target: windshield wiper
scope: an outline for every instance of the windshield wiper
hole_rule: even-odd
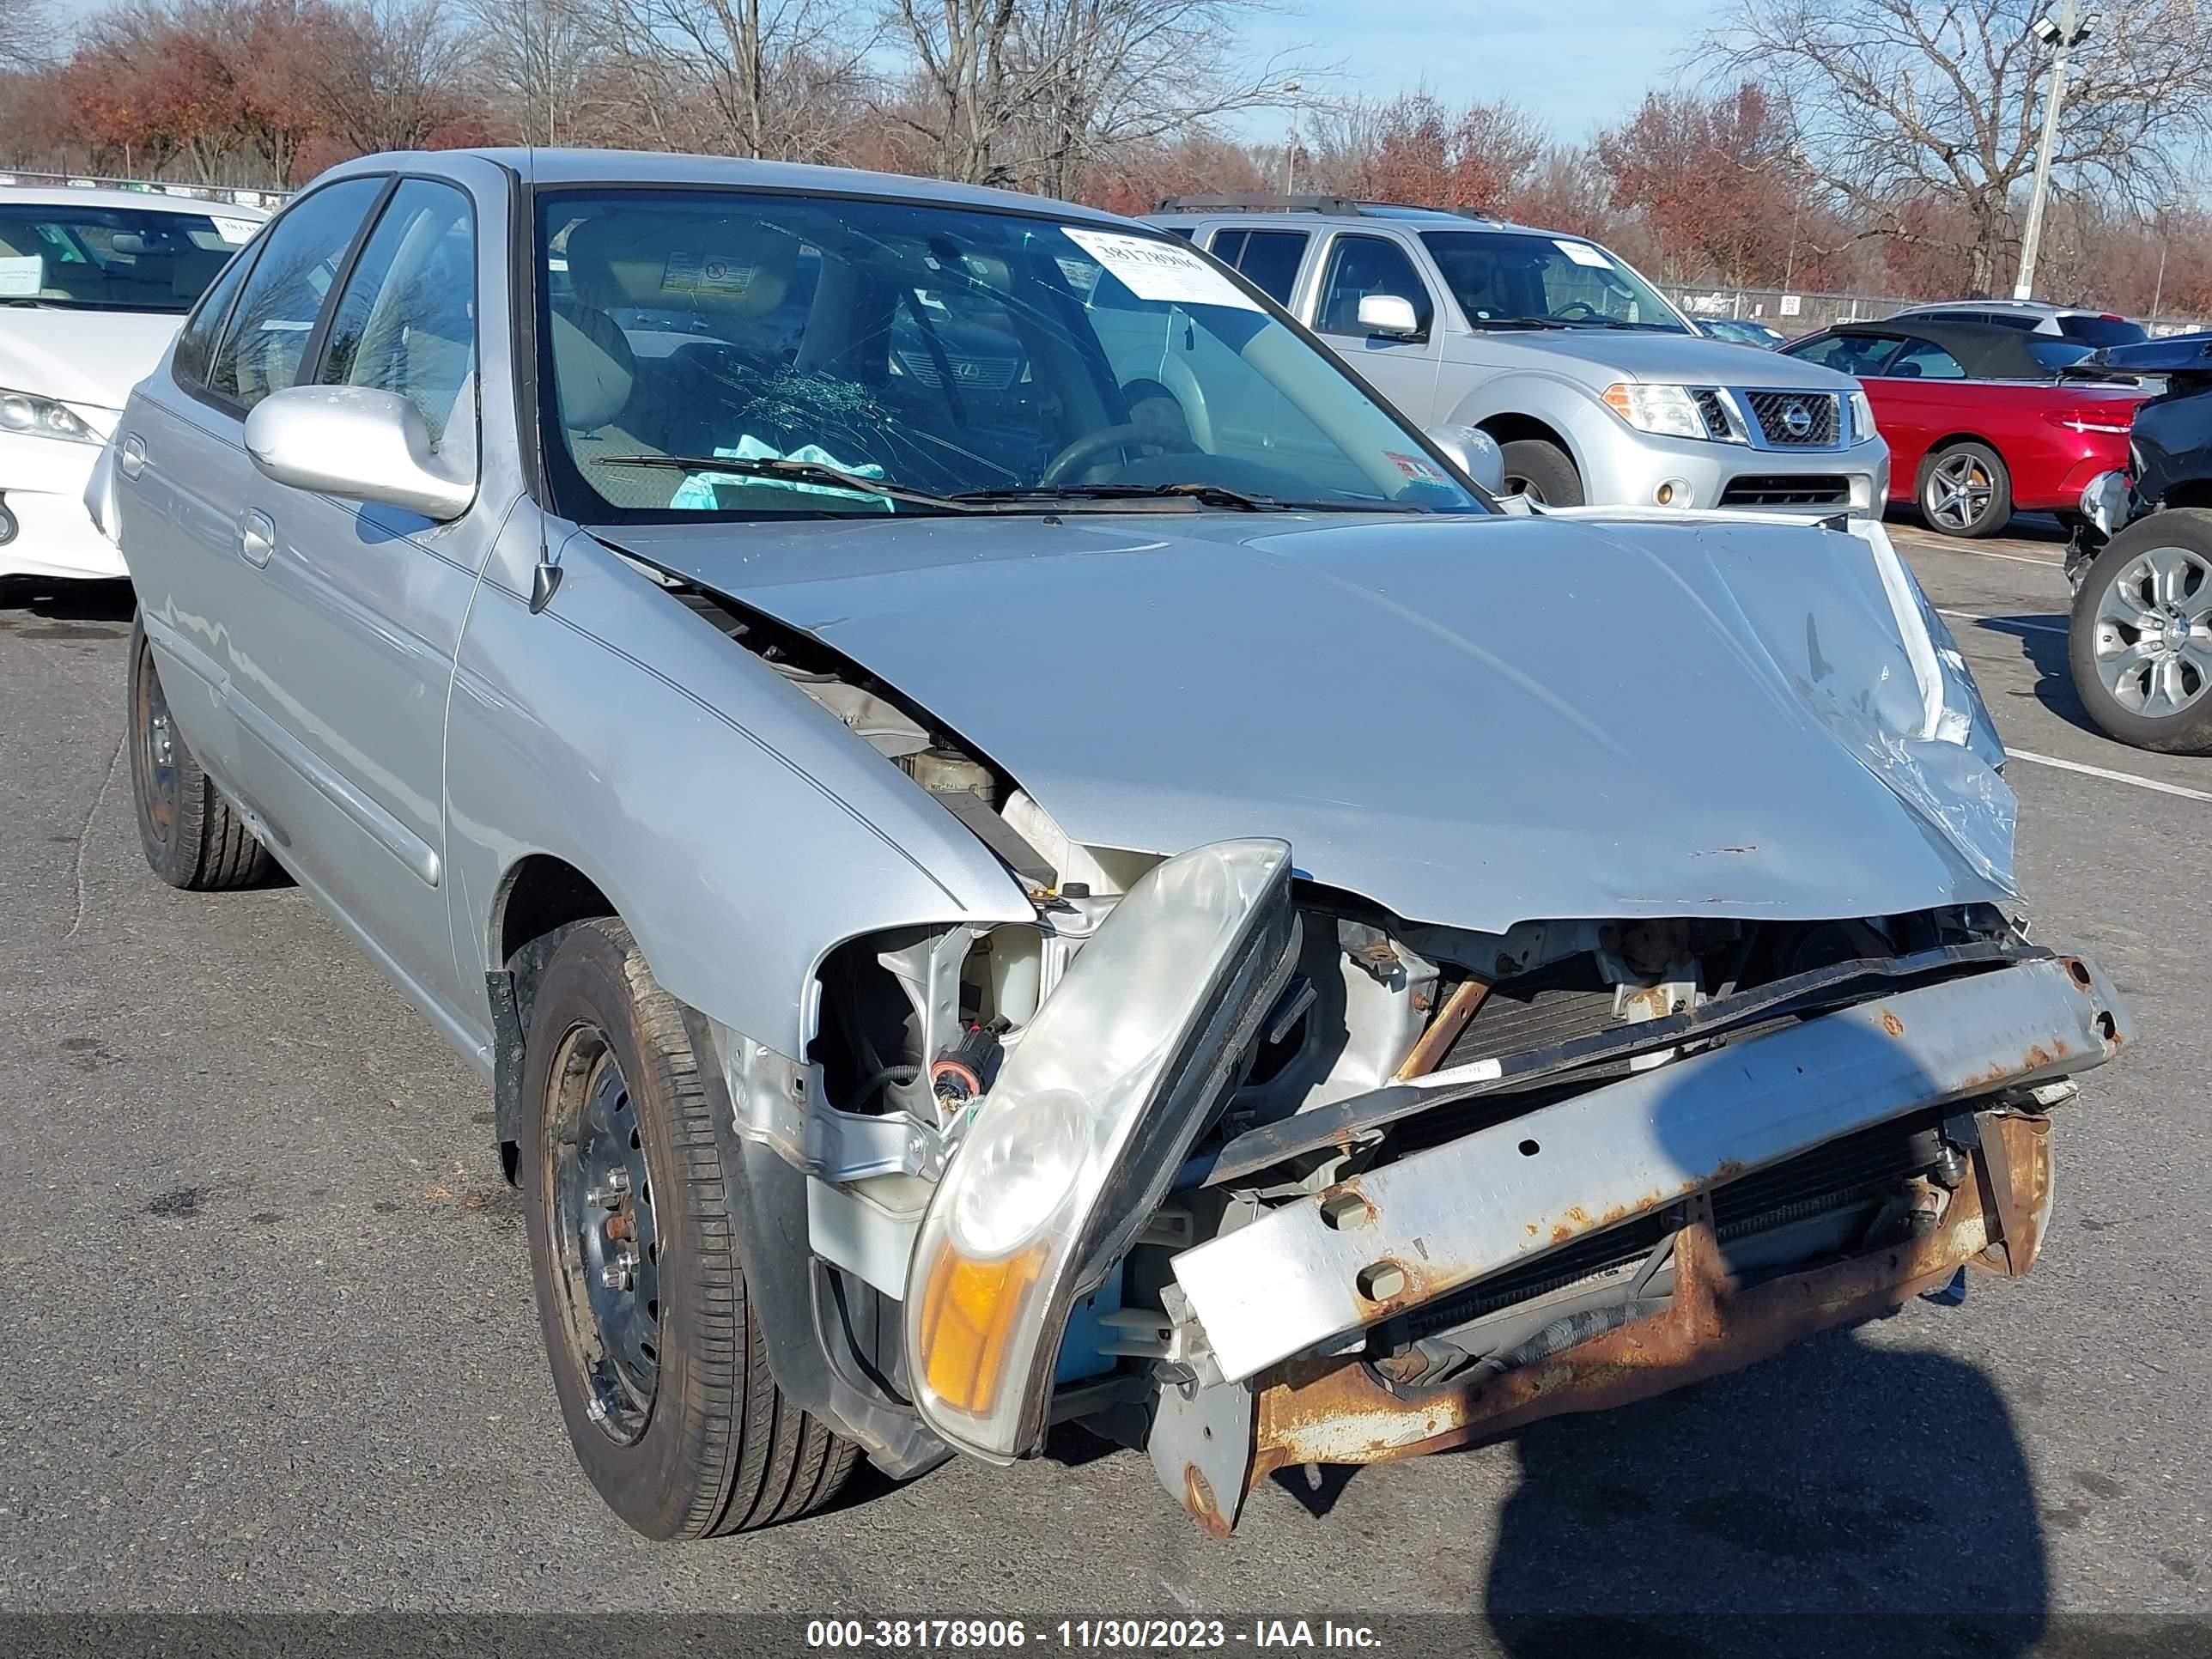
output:
[[[702,473],[724,473],[734,476],[817,485],[945,512],[974,511],[966,501],[870,477],[817,462],[777,459],[752,459],[729,457],[691,457],[641,453],[636,455],[590,458],[596,465],[655,467]]]
[[[1139,501],[1178,506],[1183,502],[1248,511],[1286,511],[1289,505],[1270,497],[1251,495],[1219,485],[1200,483],[1142,484],[1102,483],[1013,487],[963,492],[952,499],[961,502],[983,504],[1079,501],[1096,501],[1119,507]]]

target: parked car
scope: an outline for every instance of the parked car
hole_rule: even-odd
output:
[[[2061,377],[2089,349],[2078,343],[1996,325],[1916,321],[1909,327],[1892,322],[1838,325],[1788,346],[1784,355],[1853,375],[1863,384],[1893,455],[1892,501],[1917,505],[1931,529],[1966,538],[1996,535],[2018,509],[2072,513],[2088,479],[2120,464],[2125,456],[2129,424],[2142,390]]]
[[[2028,301],[1986,299],[1922,303],[1901,308],[1887,319],[1893,323],[1922,324],[1954,322],[1996,325],[2066,339],[2092,349],[2140,343],[2148,337],[2142,325],[2110,313]]]
[[[1090,209],[934,181],[707,158],[541,150],[370,156],[326,173],[258,235],[131,400],[90,498],[127,553],[139,596],[126,735],[145,856],[179,888],[234,887],[280,864],[343,925],[488,1079],[499,1155],[523,1189],[539,1312],[561,1410],[583,1469],[619,1516],[658,1538],[738,1532],[820,1508],[860,1455],[901,1477],[960,1453],[1004,1464],[1071,1419],[1146,1448],[1175,1499],[1218,1532],[1274,1467],[1387,1459],[1674,1387],[1948,1284],[1963,1265],[2024,1273],[2048,1223],[2051,1108],[2132,1031],[2106,976],[2014,926],[2011,799],[1994,732],[1958,652],[1879,526],[1510,514],[1244,283],[1179,240]],[[662,313],[702,319],[672,350]]]
[[[0,185],[0,574],[107,578],[125,574],[113,544],[98,534],[85,515],[82,496],[99,447],[108,438],[131,385],[155,365],[186,310],[268,216],[257,209],[110,190]]]
[[[1697,330],[1710,337],[1733,343],[1748,345],[1767,349],[1776,349],[1787,343],[1789,337],[1781,331],[1753,319],[1708,317],[1692,317]]]
[[[2161,381],[2165,389],[2136,410],[2126,470],[2103,473],[2084,488],[2081,521],[2065,563],[2075,592],[2069,632],[2069,664],[2075,689],[2091,718],[2111,737],[2148,749],[2195,754],[2212,753],[2212,333],[2197,333],[2102,350],[2083,370]]]
[[[1322,197],[1171,198],[1151,220],[1191,239],[1254,282],[1419,424],[1478,428],[1503,447],[1509,489],[1544,503],[1752,508],[1879,516],[1888,489],[1889,453],[1850,380],[1710,340],[1620,258],[1587,239],[1451,213]]]

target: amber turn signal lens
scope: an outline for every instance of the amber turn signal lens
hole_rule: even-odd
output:
[[[1002,1260],[980,1262],[944,1250],[932,1265],[925,1285],[921,1332],[921,1358],[929,1387],[939,1398],[963,1411],[981,1414],[994,1401],[1005,1374],[1010,1338],[1024,1304],[1024,1292],[1041,1271],[1047,1251],[1042,1243]]]

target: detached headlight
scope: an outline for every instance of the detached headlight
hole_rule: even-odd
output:
[[[1863,388],[1855,388],[1847,394],[1850,436],[1854,442],[1863,442],[1878,435],[1878,426],[1871,403]]]
[[[1602,392],[1601,401],[1632,427],[1655,434],[1691,439],[1731,441],[1737,435],[1719,395],[1707,389],[1639,383],[1616,383]]]
[[[915,1400],[924,1419],[949,1443],[1001,1463],[1031,1450],[1042,1438],[1053,1370],[1072,1308],[1117,1265],[1154,1209],[1290,970],[1297,931],[1289,898],[1291,848],[1278,840],[1216,842],[1164,860],[1133,887],[1079,953],[1010,1052],[940,1181],[915,1240],[904,1303],[905,1339]]]
[[[0,431],[49,437],[70,441],[99,443],[103,441],[73,412],[60,402],[30,393],[0,388]]]

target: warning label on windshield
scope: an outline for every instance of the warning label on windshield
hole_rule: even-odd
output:
[[[1262,308],[1189,247],[1179,242],[1071,227],[1066,234],[1112,273],[1138,298],[1177,304],[1225,306],[1257,311]]]

